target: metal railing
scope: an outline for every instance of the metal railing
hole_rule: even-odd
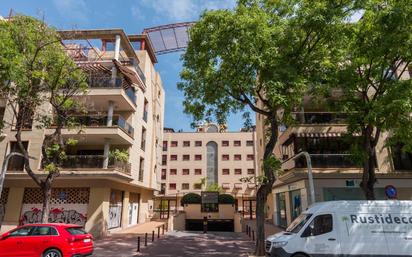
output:
[[[79,115],[77,116],[73,116],[76,122],[83,126],[90,127],[107,127],[108,125],[108,116],[106,115]],[[134,129],[122,116],[118,115],[113,115],[112,120],[112,126],[117,126],[127,133],[129,135],[132,137],[134,136]]]
[[[358,164],[351,158],[353,156],[350,154],[309,154],[313,168],[356,168],[361,166]],[[307,168],[307,164],[305,159],[302,156],[301,158],[297,158],[295,161],[295,168]]]
[[[124,79],[119,77],[114,79],[108,76],[89,76],[87,79],[88,84],[90,88],[123,88],[123,85]],[[134,103],[132,104],[136,104],[136,97],[135,92],[132,87],[128,87],[130,88],[124,89],[124,90],[129,99]]]
[[[345,124],[347,119],[348,115],[344,113],[343,113],[321,112],[296,112],[292,113],[292,115],[297,122],[301,124]]]
[[[67,155],[67,157],[62,164],[62,168],[81,169],[94,169],[92,168],[100,169],[104,169],[104,162],[106,157],[103,155]],[[108,169],[116,169],[122,172],[131,175],[131,164],[127,162],[123,162],[109,159]]]

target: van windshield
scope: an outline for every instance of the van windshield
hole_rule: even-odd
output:
[[[311,214],[302,214],[296,218],[289,226],[286,230],[286,232],[294,233],[298,233],[300,230],[310,218],[313,215]]]

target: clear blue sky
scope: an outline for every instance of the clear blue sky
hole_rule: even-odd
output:
[[[206,9],[234,8],[235,0],[121,0],[117,1],[99,0],[1,0],[0,11],[1,16],[7,16],[11,8],[16,12],[45,19],[48,24],[59,29],[68,29],[121,28],[130,34],[140,33],[146,28],[171,23],[197,20],[201,12]],[[180,53],[157,56],[159,62],[156,66],[162,77],[166,95],[165,118],[165,126],[190,131],[191,117],[183,113],[182,101],[184,95],[176,89],[176,84],[179,80],[179,73],[181,69]],[[240,114],[232,114],[228,119],[228,126],[230,131],[239,130],[243,124]]]

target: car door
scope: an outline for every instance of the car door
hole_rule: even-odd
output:
[[[53,246],[54,246],[53,239],[57,234],[57,232],[55,228],[51,226],[36,226],[31,232],[31,234],[26,238],[29,239],[24,242],[25,247],[32,249],[36,256],[41,256],[42,253],[47,249]]]
[[[332,214],[328,213],[326,214],[319,214],[313,218],[309,225],[305,229],[301,235],[302,239],[304,239],[304,251],[309,254],[313,255],[332,256],[336,256],[340,254],[340,245],[338,240],[337,225],[334,219]]]
[[[24,244],[29,236],[34,227],[32,226],[25,226],[11,231],[8,237],[1,240],[0,243],[0,250],[1,248],[0,255],[2,257],[26,257],[34,255],[34,251],[24,246]]]

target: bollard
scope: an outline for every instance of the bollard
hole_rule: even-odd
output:
[[[140,236],[136,239],[138,239],[137,242],[137,252],[140,252]]]
[[[148,235],[149,234],[145,233],[145,246],[147,246],[147,243]]]
[[[248,236],[248,231],[249,227],[250,226],[246,225],[246,233]]]
[[[256,231],[252,230],[252,240],[255,241],[255,232]]]
[[[155,232],[153,230],[152,233],[152,243],[154,240]]]
[[[208,218],[205,216],[203,220],[203,233],[207,233],[208,222]]]
[[[157,234],[157,238],[160,238],[160,225],[158,228]]]
[[[165,229],[165,225],[163,223],[162,228],[162,235],[164,235]]]

